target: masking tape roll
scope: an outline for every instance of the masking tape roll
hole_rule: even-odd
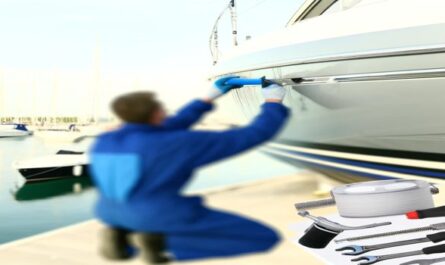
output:
[[[335,200],[339,214],[344,217],[353,217],[357,218],[364,217],[374,217],[404,214],[409,211],[426,209],[434,207],[434,204],[431,191],[431,184],[425,181],[419,180],[393,180],[375,181],[351,184],[338,187],[332,190],[332,195]]]

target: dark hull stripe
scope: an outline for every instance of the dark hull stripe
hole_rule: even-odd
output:
[[[407,174],[421,176],[437,178],[445,178],[445,171],[440,171],[436,169],[431,170],[424,168],[417,168],[405,166],[386,165],[386,164],[366,162],[357,160],[334,158],[326,156],[310,154],[302,152],[294,151],[285,151],[289,153],[317,159],[343,164],[373,169],[396,172],[397,173]],[[280,151],[284,151],[283,149],[273,148]]]
[[[275,142],[291,146],[295,146],[309,148],[324,150],[329,151],[334,151],[348,153],[358,154],[379,156],[395,158],[413,159],[440,162],[445,162],[445,154],[439,153],[418,152],[376,148],[356,147],[328,144],[313,143],[309,142],[286,140],[276,140]]]
[[[79,176],[74,176],[73,171],[73,166],[67,166],[63,167],[58,167],[38,168],[34,168],[20,169],[18,170],[27,181],[37,181],[44,180],[57,179],[73,177],[81,177]],[[83,164],[82,169],[82,177],[89,176],[88,171],[88,166]]]

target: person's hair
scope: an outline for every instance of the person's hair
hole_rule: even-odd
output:
[[[155,93],[142,91],[140,92],[134,92],[125,94],[118,97],[112,102],[111,107],[114,113],[123,121],[129,123],[147,123],[155,112],[161,107],[160,103],[156,99]]]

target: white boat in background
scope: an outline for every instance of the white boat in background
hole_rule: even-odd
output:
[[[28,136],[33,134],[33,132],[29,130],[28,129],[25,124],[1,124],[0,127],[0,138],[5,137],[19,137]]]
[[[284,130],[265,150],[275,157],[293,164],[310,168],[342,181],[350,181],[359,178],[420,178],[445,179],[445,106],[443,102],[445,95],[445,0],[307,0],[290,20],[287,26],[280,31],[241,43],[217,61],[212,78],[228,75],[237,75],[245,77],[266,77],[285,84],[289,92],[284,102],[292,111],[292,117]],[[249,119],[258,113],[262,98],[258,89],[245,87],[232,92],[234,103],[239,106],[240,111],[231,115],[242,115]]]
[[[62,179],[77,177],[84,177],[89,175],[87,169],[89,161],[87,155],[83,153],[78,153],[58,152],[57,154],[44,156],[21,161],[17,161],[12,165],[26,180],[26,182],[43,181]]]
[[[25,178],[26,182],[33,182],[54,180],[61,179],[67,179],[79,177],[89,177],[88,166],[89,160],[87,152],[94,140],[94,137],[82,137],[73,145],[65,147],[54,154],[33,158],[15,161],[12,166]]]

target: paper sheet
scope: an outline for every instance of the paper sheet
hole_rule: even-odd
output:
[[[318,258],[326,264],[338,265],[357,264],[359,263],[349,261],[357,256],[346,256],[334,250],[347,245],[371,245],[391,242],[425,237],[427,235],[443,231],[433,231],[433,230],[394,236],[384,237],[358,241],[337,243],[333,241],[324,249],[312,249],[302,246],[298,243],[298,239],[302,236],[306,228],[310,226],[312,222],[311,220],[304,221],[293,225],[289,228],[297,233],[294,242],[298,247],[303,248]],[[327,218],[345,225],[355,226],[373,223],[391,221],[392,225],[368,229],[347,231],[339,234],[335,239],[365,235],[399,230],[422,227],[437,223],[445,222],[445,217],[424,219],[420,220],[410,220],[403,216],[399,216],[372,218],[343,218],[338,215],[332,215]],[[379,255],[392,254],[422,249],[435,244],[431,242],[417,244],[397,247],[372,251],[361,255]],[[441,254],[422,255],[389,260],[375,263],[381,265],[396,265],[401,263],[418,259],[428,259],[445,257],[445,253]],[[445,244],[445,241],[437,243],[438,244]],[[445,264],[444,262],[436,264]]]

